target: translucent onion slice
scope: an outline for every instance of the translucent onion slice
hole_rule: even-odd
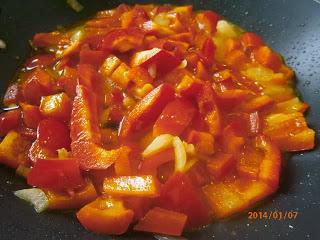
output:
[[[142,155],[143,157],[147,157],[159,152],[171,146],[174,137],[172,135],[168,134],[162,134],[155,138],[146,148],[143,152]]]
[[[175,171],[178,172],[183,172],[186,164],[187,158],[187,154],[183,143],[180,139],[179,137],[174,137],[172,141],[173,147],[174,147],[175,159]]]
[[[16,191],[13,193],[18,197],[26,201],[33,205],[35,210],[39,213],[42,212],[47,209],[49,205],[49,201],[46,195],[41,189],[36,188],[33,188],[29,189],[24,189]]]

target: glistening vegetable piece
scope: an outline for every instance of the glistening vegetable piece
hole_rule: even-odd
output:
[[[307,150],[314,148],[315,132],[308,127],[304,114],[308,106],[296,97],[293,85],[293,72],[273,50],[257,34],[248,32],[229,22],[213,11],[193,11],[192,6],[157,6],[152,4],[130,6],[122,4],[115,9],[98,12],[95,16],[70,29],[35,34],[32,41],[33,52],[17,75],[17,80],[8,87],[3,100],[5,109],[0,115],[0,162],[16,170],[33,188],[16,191],[15,195],[34,205],[37,212],[54,209],[76,209],[78,219],[85,228],[96,233],[121,235],[129,230],[179,236],[186,231],[194,230],[210,223],[212,219],[221,219],[243,211],[277,191],[281,170],[281,152]]]

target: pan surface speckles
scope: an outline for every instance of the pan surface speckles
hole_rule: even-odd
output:
[[[175,1],[175,4],[193,4],[196,9],[214,9],[222,15],[250,31],[257,32],[263,36],[267,43],[284,56],[288,64],[296,70],[297,76],[297,87],[303,99],[311,105],[311,109],[308,114],[308,120],[311,126],[316,130],[318,140],[320,133],[320,30],[320,6],[317,0],[284,0],[280,1],[276,0],[228,0],[198,1],[186,0],[184,1]],[[316,239],[320,234],[318,223],[320,212],[320,151],[318,146],[314,151],[295,154],[289,157],[285,164],[280,188],[278,193],[263,203],[256,206],[255,211],[299,211],[296,220],[248,220],[247,212],[229,220],[215,223],[199,231],[194,232],[187,235],[188,239],[294,239]],[[74,12],[63,0],[30,0],[22,6],[21,0],[1,0],[0,7],[0,38],[6,42],[6,49],[0,49],[0,87],[2,95],[8,83],[24,57],[28,55],[29,50],[28,41],[35,32],[50,31],[58,25],[68,25],[92,15],[98,10],[116,7],[121,2],[114,0],[79,0],[85,9],[79,13]],[[141,239],[152,239],[151,235],[132,233],[118,238],[101,236],[85,231],[75,219],[72,212],[64,213],[54,212],[37,215],[32,208],[14,196],[12,192],[26,187],[23,180],[15,176],[13,171],[1,166],[0,171],[0,233],[1,239]],[[151,1],[121,1],[128,3],[146,3]],[[153,1],[160,4],[171,1]]]

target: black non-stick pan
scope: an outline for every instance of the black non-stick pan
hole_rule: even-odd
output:
[[[176,4],[192,4],[195,9],[213,9],[222,15],[250,31],[257,32],[263,36],[267,43],[284,56],[288,64],[296,71],[297,79],[297,87],[303,100],[312,105],[308,113],[308,121],[319,137],[320,128],[320,3],[316,0],[203,0],[195,1],[187,0],[170,2]],[[277,193],[255,207],[253,211],[298,211],[296,220],[249,220],[247,211],[227,221],[216,222],[205,228],[185,235],[186,239],[288,239],[292,240],[301,239],[320,239],[320,151],[318,146],[314,151],[299,153],[286,157],[283,170],[280,187]],[[96,11],[117,6],[121,1],[105,0],[79,0],[84,6],[84,10],[78,14],[69,8],[65,0],[0,0],[0,38],[6,41],[8,47],[4,50],[0,50],[0,91],[2,95],[19,65],[31,50],[28,43],[34,33],[53,30],[59,25],[67,26],[77,21],[93,15]],[[1,166],[0,171],[0,239],[19,239],[23,240],[40,239],[152,239],[152,235],[133,233],[120,237],[99,236],[86,231],[76,220],[73,212],[50,212],[42,214],[36,214],[32,207],[16,198],[12,192],[26,187],[24,180],[17,177],[11,169]],[[151,2],[161,4],[169,1],[122,1],[130,4]]]

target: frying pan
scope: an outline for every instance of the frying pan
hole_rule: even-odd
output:
[[[316,132],[319,139],[320,127],[320,20],[320,5],[318,0],[226,0],[198,1],[186,0],[184,1],[174,1],[174,4],[192,4],[195,9],[213,9],[227,18],[250,31],[256,32],[262,35],[267,43],[284,56],[289,66],[295,69],[297,77],[297,87],[302,99],[310,104],[311,108],[308,113],[308,123]],[[247,212],[227,220],[214,223],[198,231],[186,234],[187,239],[313,239],[319,239],[320,233],[319,219],[320,215],[320,151],[318,146],[314,151],[298,153],[285,157],[280,187],[278,192],[262,203],[255,206],[254,211],[299,211],[296,220],[248,220]],[[7,44],[7,50],[0,50],[0,92],[3,94],[10,80],[19,66],[30,50],[28,43],[34,33],[53,30],[59,25],[67,26],[75,22],[93,15],[96,11],[117,6],[121,2],[114,0],[79,0],[84,6],[84,10],[78,14],[68,7],[65,0],[30,0],[26,1],[10,0],[0,0],[0,36]],[[132,233],[119,237],[100,236],[83,229],[74,217],[74,212],[50,212],[42,214],[36,214],[32,207],[15,197],[11,192],[27,187],[23,179],[17,177],[12,170],[1,165],[0,170],[0,239],[144,239],[152,239],[152,235],[137,233]],[[168,1],[122,1],[130,4],[151,2],[160,4]]]

